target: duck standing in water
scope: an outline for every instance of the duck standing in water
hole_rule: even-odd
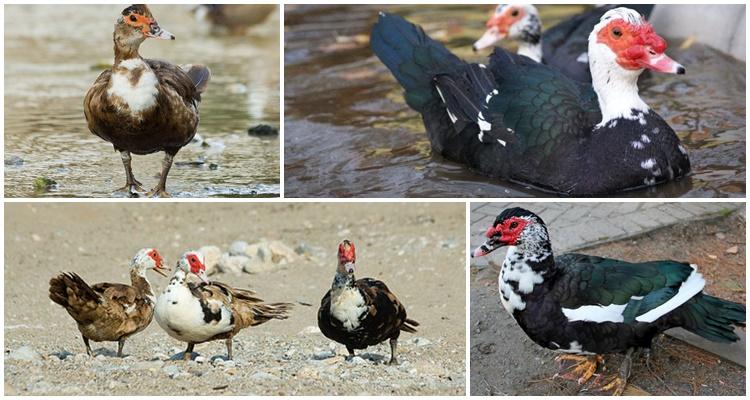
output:
[[[181,66],[174,65],[167,62],[142,58],[138,51],[141,44],[147,38],[174,40],[174,35],[161,28],[145,5],[132,5],[122,11],[122,15],[116,22],[113,36],[115,57],[114,65],[99,76],[84,98],[84,112],[89,130],[99,137],[111,143],[116,151],[120,152],[126,175],[126,185],[117,192],[134,197],[145,191],[134,176],[131,167],[131,153],[143,155],[161,151],[165,152],[160,179],[157,185],[145,195],[156,197],[169,197],[166,188],[166,180],[174,157],[181,148],[190,142],[196,133],[199,120],[198,107],[203,92],[210,78],[209,68],[197,64]]]

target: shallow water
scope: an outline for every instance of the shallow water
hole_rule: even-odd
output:
[[[285,21],[285,193],[291,197],[369,196],[374,197],[471,197],[550,196],[527,187],[496,181],[474,174],[461,165],[432,154],[420,117],[404,103],[400,86],[369,49],[369,31],[376,18],[378,9],[373,6],[287,6]],[[727,197],[742,196],[745,191],[745,63],[699,44],[680,49],[681,39],[671,40],[669,54],[686,66],[688,72],[686,76],[653,75],[643,84],[642,98],[672,126],[688,149],[694,172],[690,178],[652,188],[616,195],[620,197]],[[470,46],[481,34],[492,6],[407,6],[384,7],[421,25],[430,36],[444,43],[462,58],[473,61],[485,60],[490,51],[474,55]],[[580,6],[541,6],[540,11],[546,27],[551,26],[566,16],[583,10]]]
[[[107,197],[124,184],[125,176],[120,158],[111,145],[90,133],[86,127],[82,104],[85,93],[100,73],[113,60],[112,29],[122,7],[111,5],[58,5],[52,6],[6,5],[5,13],[5,196],[11,197],[54,196],[77,197]],[[279,127],[279,54],[278,16],[274,15],[262,26],[256,27],[246,37],[207,36],[193,18],[190,6],[163,5],[150,7],[160,26],[176,35],[176,41],[147,40],[141,47],[141,56],[164,59],[177,64],[202,63],[210,67],[213,75],[200,107],[201,120],[198,132],[207,142],[190,144],[179,152],[168,178],[167,190],[176,197],[243,196],[274,196],[279,194],[279,137],[262,138],[249,136],[246,129],[261,123]],[[161,168],[162,152],[146,156],[133,156],[133,167],[137,178],[148,188],[156,184]],[[34,191],[34,179],[45,176],[57,182],[57,186],[49,192]]]

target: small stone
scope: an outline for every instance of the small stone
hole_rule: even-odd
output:
[[[102,354],[100,354],[96,356],[95,359],[101,361],[105,360],[107,358]]]
[[[180,367],[176,365],[172,364],[173,365],[167,365],[162,368],[162,371],[171,378],[173,378],[178,375],[181,371]]]
[[[329,350],[325,350],[321,351],[316,351],[313,355],[313,359],[316,360],[324,360],[333,357],[335,357],[335,353]]]
[[[734,245],[736,246],[732,246],[725,250],[726,253],[731,254],[737,254],[738,252],[738,246]]]
[[[30,346],[22,346],[17,349],[10,352],[8,358],[12,360],[27,361],[42,361],[42,356],[35,349]]]
[[[319,328],[316,326],[307,326],[298,333],[298,336],[306,336],[319,333],[321,332]]]
[[[222,254],[221,250],[218,246],[208,245],[200,248],[198,250],[204,257],[204,264],[206,268],[206,273],[209,275],[216,272],[216,267],[219,260]]]
[[[231,243],[228,249],[228,253],[233,256],[242,255],[246,255],[246,250],[248,246],[248,242],[238,240]]]
[[[279,130],[269,125],[261,124],[256,126],[255,126],[248,129],[248,135],[259,136],[273,136],[279,134]]]
[[[320,374],[317,370],[307,366],[300,368],[297,372],[297,376],[304,379],[318,379],[318,378]]]
[[[251,262],[250,258],[244,255],[231,255],[228,253],[223,253],[219,259],[216,266],[217,270],[220,272],[232,273],[236,275],[240,275]]]
[[[20,166],[24,164],[24,159],[16,155],[12,155],[11,157],[5,158],[4,163],[7,166]]]
[[[712,254],[708,254],[707,257],[710,259],[714,260],[718,259],[718,256]]]
[[[223,364],[224,367],[230,367],[230,368],[235,366],[236,364],[234,360],[225,360]]]
[[[348,360],[349,363],[355,365],[362,365],[369,364],[368,361],[363,358],[359,356],[356,356]]]
[[[420,347],[424,346],[429,345],[432,343],[430,340],[420,337],[416,337],[412,339],[412,341],[416,346]]]
[[[201,364],[206,362],[206,358],[203,356],[199,356],[194,359],[194,360],[196,363]]]
[[[32,234],[31,236],[33,241],[38,242],[39,242],[43,239],[37,234]]]

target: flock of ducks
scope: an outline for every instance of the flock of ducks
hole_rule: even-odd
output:
[[[166,277],[165,271],[169,271],[158,251],[152,248],[145,248],[138,251],[130,263],[131,284],[108,283],[88,284],[76,273],[61,273],[50,280],[49,298],[64,308],[76,322],[89,355],[93,355],[89,342],[118,342],[117,357],[123,357],[123,349],[126,339],[145,329],[155,316],[158,325],[170,336],[188,345],[182,357],[187,361],[192,358],[195,344],[224,339],[227,349],[227,359],[233,359],[232,340],[242,329],[262,324],[273,319],[281,320],[288,319],[293,303],[266,303],[251,290],[235,288],[224,283],[208,280],[203,254],[196,251],[188,251],[182,255],[168,284],[160,295],[156,296],[145,274],[150,270]],[[383,282],[370,278],[354,279],[356,258],[354,244],[347,240],[340,244],[338,252],[338,265],[331,289],[323,297],[318,314],[318,325],[325,336],[346,346],[350,356],[354,357],[354,349],[363,349],[389,339],[391,347],[391,364],[397,363],[396,344],[401,331],[415,333],[418,322],[407,318],[405,307]]]

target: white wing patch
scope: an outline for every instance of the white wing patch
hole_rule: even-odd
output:
[[[702,291],[705,285],[705,281],[701,274],[697,270],[697,265],[691,264],[693,271],[681,285],[676,295],[661,305],[640,316],[636,317],[636,321],[641,322],[653,322],[664,315],[677,308]]]

